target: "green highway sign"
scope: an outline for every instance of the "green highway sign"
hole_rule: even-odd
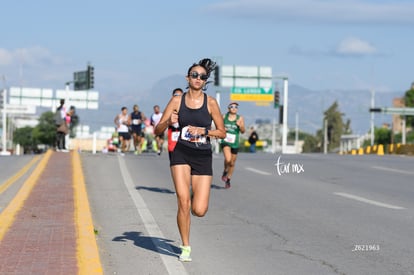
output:
[[[233,94],[272,94],[272,87],[271,87],[268,89],[267,89],[260,87],[232,87],[231,92]]]

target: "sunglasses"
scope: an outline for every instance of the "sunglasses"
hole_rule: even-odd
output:
[[[236,105],[229,105],[228,108],[231,109],[238,109],[238,106]]]
[[[195,71],[191,72],[190,72],[189,76],[193,79],[198,79],[196,78],[200,77],[200,79],[204,81],[208,79],[210,77],[206,74],[201,74]]]

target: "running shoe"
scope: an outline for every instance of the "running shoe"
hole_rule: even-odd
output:
[[[190,255],[191,251],[191,247],[189,246],[180,246],[181,250],[181,255],[179,256],[179,260],[183,262],[191,262],[192,260]]]
[[[228,189],[231,187],[230,180],[228,177],[225,183],[225,188]]]
[[[222,181],[225,182],[228,180],[227,173],[228,172],[224,170],[222,176]]]

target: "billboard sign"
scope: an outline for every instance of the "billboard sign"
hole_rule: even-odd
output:
[[[221,73],[221,86],[226,87],[231,87],[231,92],[230,99],[240,101],[260,101],[264,102],[269,101],[273,101],[272,86],[273,88],[272,77],[272,68],[264,66],[222,66]]]
[[[73,91],[71,90],[56,90],[55,92],[51,89],[34,88],[16,87],[10,87],[9,102],[12,105],[32,106],[53,108],[59,101],[59,99],[65,99],[67,103],[74,106],[79,109],[98,109],[99,105],[99,92],[90,90]]]

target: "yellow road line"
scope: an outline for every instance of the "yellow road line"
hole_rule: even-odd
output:
[[[19,171],[7,180],[1,185],[0,186],[0,194],[1,194],[8,189],[8,187],[12,185],[15,182],[22,176],[37,162],[40,157],[41,156],[36,156],[25,166]]]
[[[43,172],[47,164],[52,153],[52,151],[50,150],[45,153],[45,154],[40,162],[29,177],[25,182],[22,187],[13,199],[9,204],[0,214],[0,241],[2,240],[5,234],[10,227],[14,221],[15,217],[18,212],[22,207],[26,199],[27,199],[38,180],[40,176]]]
[[[86,275],[95,274],[103,274],[103,271],[96,242],[88,198],[85,185],[84,177],[81,165],[81,160],[78,152],[74,151],[72,153],[72,159],[73,175],[72,173],[75,198],[75,219],[77,235],[77,258],[79,271],[78,274]]]

